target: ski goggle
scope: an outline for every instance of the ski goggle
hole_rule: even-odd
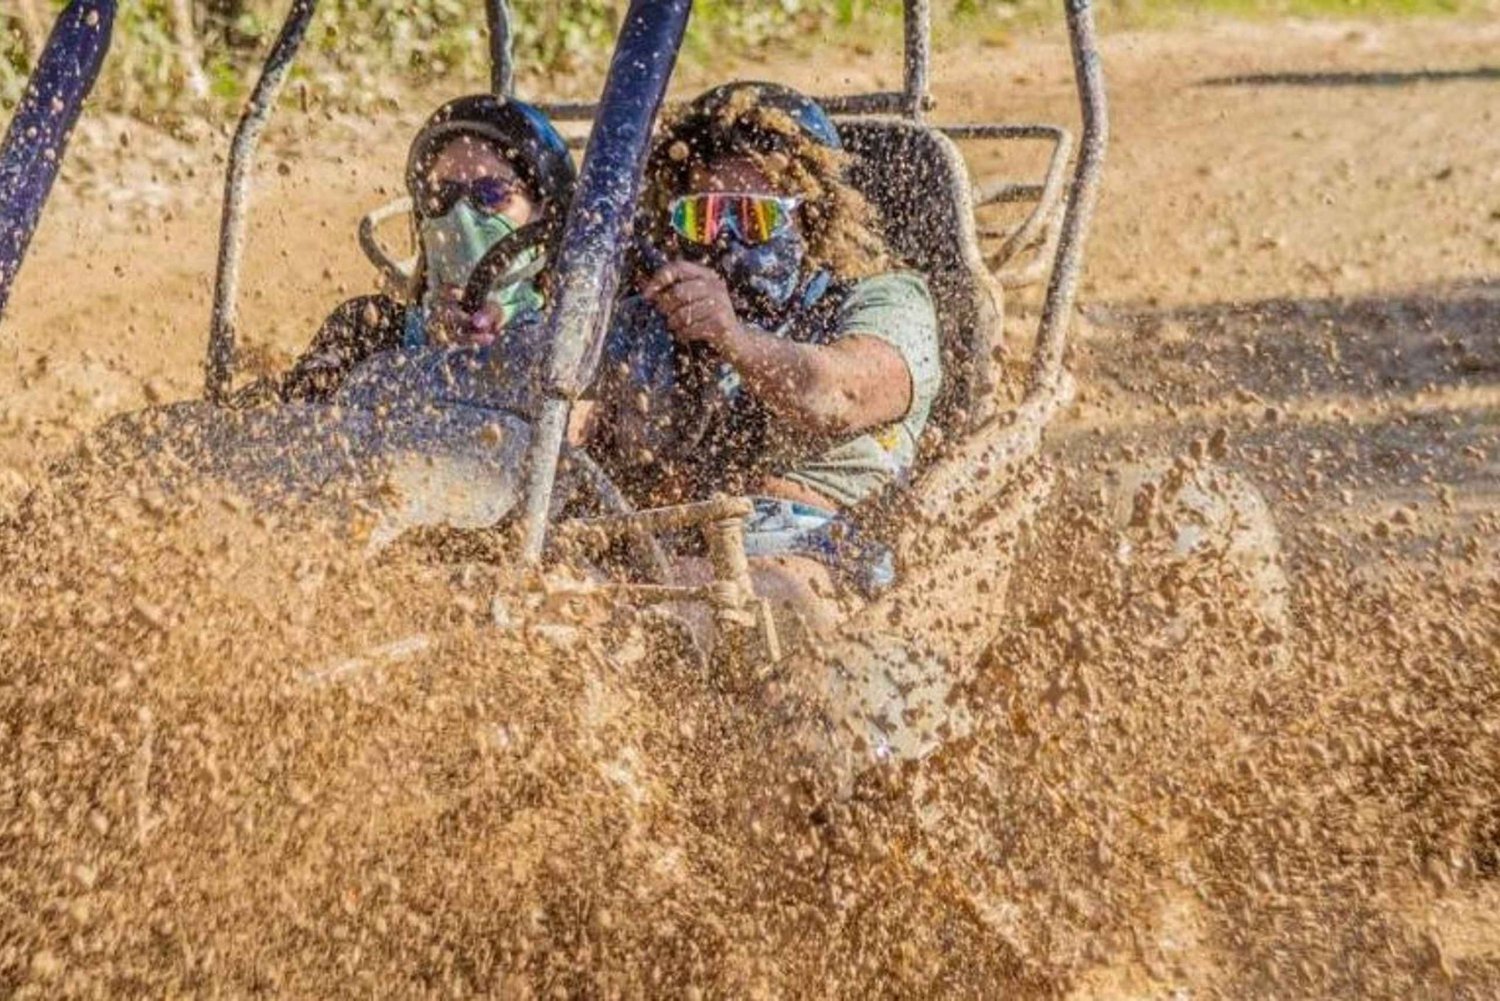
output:
[[[519,178],[480,177],[469,181],[449,180],[423,183],[418,192],[417,208],[424,218],[433,218],[445,215],[461,200],[467,200],[475,210],[490,215],[499,215],[525,187]]]
[[[799,197],[733,193],[708,193],[682,196],[673,200],[669,207],[672,228],[683,239],[694,244],[711,245],[726,228],[746,244],[764,243],[790,226],[793,212],[802,203]]]

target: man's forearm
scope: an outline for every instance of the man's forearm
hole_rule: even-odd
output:
[[[834,434],[848,431],[848,400],[842,398],[830,376],[830,364],[824,347],[791,341],[741,324],[712,345],[736,369],[750,393],[778,416],[792,423],[797,429],[816,434]]]

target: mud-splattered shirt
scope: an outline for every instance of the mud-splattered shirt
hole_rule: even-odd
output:
[[[915,462],[918,443],[942,380],[937,318],[925,281],[916,274],[897,271],[844,285],[812,286],[815,296],[778,334],[804,343],[829,344],[850,336],[871,336],[891,344],[903,357],[911,377],[911,402],[902,418],[888,426],[843,439],[811,436],[785,427],[745,390],[733,367],[704,351],[678,347],[661,316],[641,298],[627,299],[617,309],[595,394],[601,404],[608,463],[616,474],[648,496],[663,482],[687,483],[689,492],[701,496],[717,491],[745,493],[767,474],[803,484],[843,506],[851,506],[905,479]]]

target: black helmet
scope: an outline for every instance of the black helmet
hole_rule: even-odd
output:
[[[420,129],[411,146],[406,169],[407,190],[417,198],[418,181],[446,140],[458,135],[472,136],[493,142],[539,200],[544,203],[544,220],[559,224],[571,200],[577,173],[565,141],[540,109],[521,101],[484,94],[456,98],[440,107]]]
[[[745,108],[770,108],[787,114],[803,135],[820,145],[832,149],[842,149],[842,143],[834,123],[824,108],[814,100],[790,88],[770,82],[742,81],[720,85],[702,94],[689,104],[683,116],[669,128],[665,137],[666,142],[681,141],[701,160],[746,149],[773,153],[785,147],[787,137],[782,131],[766,128],[741,116],[735,116],[733,124],[726,123],[724,114],[729,105],[742,103]]]

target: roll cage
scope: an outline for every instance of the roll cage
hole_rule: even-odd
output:
[[[1107,113],[1091,0],[1064,0],[1082,127],[1077,149],[1071,131],[1058,125],[995,123],[930,124],[931,12],[929,0],[905,0],[902,89],[819,97],[848,136],[879,122],[930,138],[951,163],[955,217],[970,245],[975,235],[1001,241],[985,280],[1006,289],[1048,280],[1023,397],[1013,409],[990,420],[994,438],[949,470],[938,469],[918,507],[941,511],[945,494],[965,489],[962,461],[1012,463],[1038,449],[1041,429],[1068,395],[1064,349],[1107,140]],[[547,320],[552,356],[524,474],[523,554],[539,560],[547,537],[552,493],[571,403],[591,382],[619,284],[647,150],[690,15],[692,0],[632,0],[623,21],[600,100],[588,103],[537,103],[555,119],[593,123],[555,266],[556,290]],[[0,149],[0,313],[65,151],[66,140],[106,54],[118,0],[71,0],[59,17]],[[317,9],[317,0],[293,0],[235,130],[227,167],[205,381],[209,401],[227,400],[235,371],[237,306],[245,221],[258,142]],[[745,514],[743,502],[722,501],[599,521],[589,530],[612,535],[694,523],[706,528],[721,574],[743,593],[748,587],[742,546],[731,545],[729,527]],[[971,182],[951,141],[1043,142],[1051,145],[1047,168],[1038,183],[998,178]],[[493,91],[507,96],[515,91],[512,16],[508,0],[484,0]],[[1011,230],[974,229],[973,211],[998,203],[1032,203],[1022,222]],[[360,242],[383,269],[401,271],[374,241],[374,226],[403,207],[395,204],[365,218]],[[977,272],[983,265],[969,245],[958,266]],[[986,354],[971,342],[963,351]]]

